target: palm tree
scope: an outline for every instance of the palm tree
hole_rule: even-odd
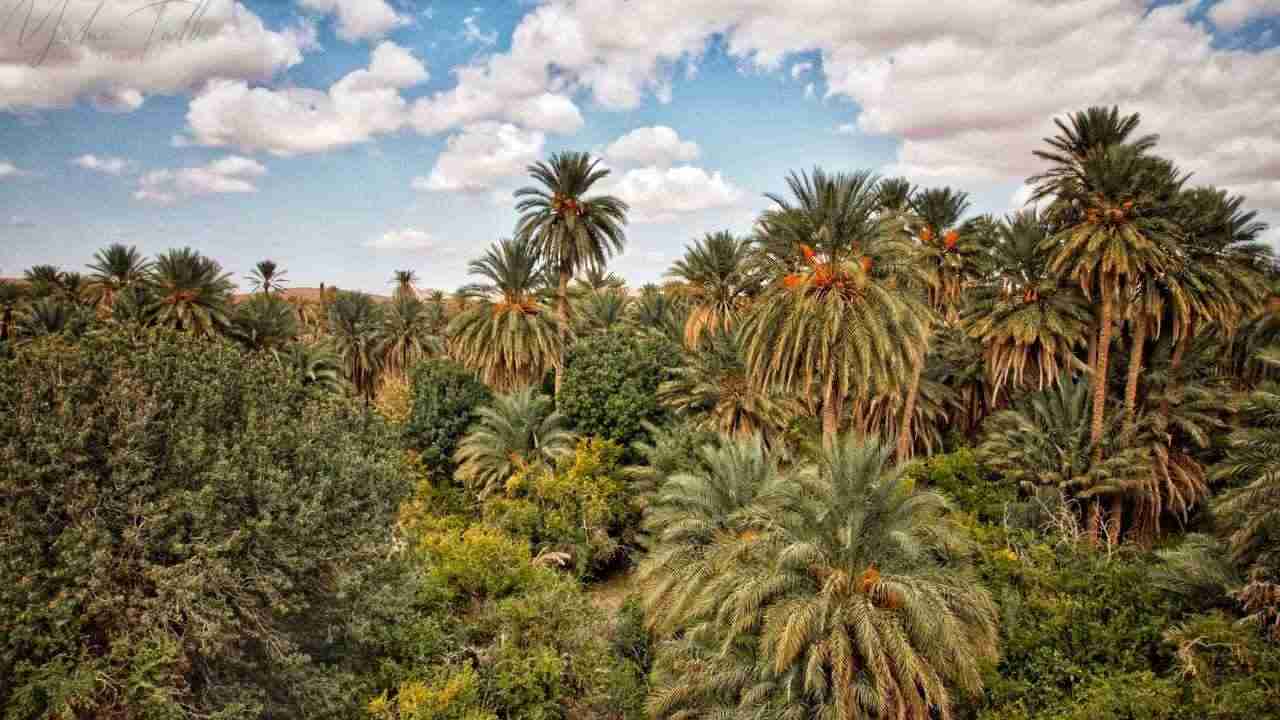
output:
[[[776,447],[780,435],[799,410],[789,398],[772,388],[763,388],[751,383],[747,375],[740,342],[736,335],[721,329],[704,335],[705,341],[700,349],[686,352],[683,364],[672,370],[672,379],[661,383],[658,392],[658,400],[675,412],[689,417],[695,428],[715,431],[730,436],[760,435],[770,447]]]
[[[24,279],[28,286],[32,297],[38,299],[48,297],[62,292],[64,272],[52,265],[44,264],[32,266],[24,272]]]
[[[1174,239],[1175,229],[1155,193],[1167,183],[1168,167],[1134,144],[1096,148],[1083,159],[1037,186],[1036,195],[1054,197],[1048,212],[1051,221],[1064,228],[1046,241],[1045,251],[1050,253],[1049,271],[1074,280],[1091,299],[1096,297],[1099,304],[1093,374],[1094,386],[1091,439],[1099,453],[1104,425],[1109,356],[1117,299],[1132,297],[1162,273],[1177,272]]]
[[[343,390],[344,384],[340,359],[328,346],[299,342],[290,343],[283,351],[274,352],[274,356],[279,364],[296,377],[300,379],[303,385],[316,387],[331,393],[338,393]]]
[[[626,286],[625,280],[602,267],[596,266],[588,266],[585,270],[574,282],[574,287],[571,291],[571,295],[583,296],[603,291],[618,290],[624,290]]]
[[[553,155],[548,162],[539,162],[529,167],[529,172],[538,185],[524,187],[516,191],[517,202],[516,209],[520,214],[516,229],[517,239],[532,241],[533,247],[547,267],[558,274],[557,310],[561,349],[567,347],[570,330],[568,282],[578,272],[592,267],[603,268],[612,254],[622,251],[625,245],[623,227],[626,223],[627,203],[610,195],[588,195],[594,185],[610,174],[587,153],[565,152]],[[555,387],[558,395],[562,379],[562,363],[557,359]]]
[[[656,285],[648,284],[642,287],[640,295],[630,306],[632,323],[638,331],[659,334],[674,342],[681,343],[687,322],[688,309],[683,297],[677,297],[677,292],[668,292]]]
[[[986,368],[992,384],[992,402],[1009,381],[1022,387],[1029,368],[1039,390],[1055,382],[1061,373],[1071,365],[1075,349],[1086,335],[1092,321],[1092,314],[1085,299],[1076,287],[1060,280],[1048,267],[1049,255],[1044,249],[1049,235],[1047,223],[1033,207],[1006,218],[997,226],[996,242],[991,245],[989,258],[991,273],[974,288],[963,318],[967,333],[985,347]]]
[[[380,362],[385,370],[398,377],[405,376],[413,365],[425,358],[443,352],[443,345],[439,337],[433,333],[433,319],[428,304],[411,295],[398,294],[385,308],[379,347]]]
[[[95,253],[94,262],[87,266],[92,272],[90,278],[98,303],[109,309],[113,306],[117,295],[126,288],[147,282],[151,264],[134,246],[127,247],[119,243],[115,243]]]
[[[52,335],[80,335],[89,324],[89,318],[83,308],[58,297],[51,296],[36,300],[28,305],[17,322],[17,337],[31,339]]]
[[[250,283],[253,292],[261,292],[265,294],[278,293],[282,291],[287,284],[287,272],[280,268],[276,262],[266,259],[257,263],[254,268],[246,278]]]
[[[958,527],[942,520],[949,506],[940,495],[916,490],[912,482],[889,464],[890,449],[845,436],[825,447],[815,464],[782,476],[753,442],[705,453],[705,469],[668,479],[645,518],[656,548],[642,570],[646,603],[657,630],[710,638],[722,657],[747,654],[752,663],[696,665],[652,696],[649,708],[654,717],[686,717],[707,698],[723,706],[717,717],[762,710],[769,717],[951,717],[953,689],[973,698],[982,691],[982,666],[997,657],[996,607],[953,553],[960,543]]]
[[[343,366],[345,376],[369,403],[377,384],[377,379],[381,370],[379,346],[383,315],[381,309],[371,296],[363,293],[343,291],[338,293],[328,309],[330,333]]]
[[[1037,188],[1032,197],[1033,201],[1047,197],[1038,190],[1053,184],[1057,179],[1068,176],[1077,171],[1089,155],[1120,145],[1131,145],[1136,151],[1144,152],[1155,147],[1160,136],[1151,134],[1130,139],[1140,124],[1140,113],[1121,116],[1117,107],[1094,106],[1085,110],[1070,114],[1065,121],[1059,118],[1053,120],[1060,134],[1043,140],[1051,149],[1032,151],[1035,156],[1049,163],[1050,167],[1045,173],[1033,177],[1028,181]]]
[[[201,336],[209,336],[229,326],[228,308],[233,287],[229,273],[223,273],[220,265],[190,248],[173,249],[160,255],[152,269],[150,285],[154,288],[154,297],[148,313],[152,323]]]
[[[457,477],[482,498],[499,489],[515,473],[541,464],[553,464],[560,457],[572,451],[578,437],[567,429],[566,419],[553,409],[551,399],[538,393],[530,386],[508,395],[495,397],[493,404],[480,410],[475,424],[459,444],[454,457],[458,465]]]
[[[708,234],[686,248],[684,257],[674,263],[667,275],[681,281],[681,289],[690,306],[690,311],[685,330],[685,344],[691,348],[696,347],[701,336],[708,331],[727,331],[733,328],[738,317],[761,287],[760,277],[752,270],[753,247],[749,238],[736,238],[726,230]]]
[[[396,286],[392,297],[398,298],[410,298],[417,299],[418,296],[416,288],[417,278],[416,273],[412,270],[395,270],[391,283]]]
[[[251,350],[275,350],[297,339],[299,329],[294,310],[290,304],[276,296],[264,291],[237,305],[231,321],[230,333]]]
[[[594,291],[581,297],[575,304],[575,320],[576,334],[580,336],[585,335],[606,332],[622,327],[627,320],[631,299],[624,289],[617,288]]]
[[[1260,553],[1266,551],[1272,555],[1267,559],[1273,568],[1280,568],[1280,443],[1280,384],[1269,380],[1252,392],[1241,408],[1242,426],[1230,435],[1227,457],[1212,470],[1212,478],[1217,481],[1227,481],[1235,485],[1216,506],[1219,515],[1230,531],[1228,538],[1233,560],[1240,564],[1258,563]],[[1280,351],[1274,348],[1263,353],[1260,359],[1273,366],[1280,365]]]
[[[840,419],[840,405],[847,396],[874,388],[893,388],[923,362],[930,313],[926,305],[904,287],[888,262],[879,268],[877,243],[883,239],[876,216],[876,178],[868,173],[830,175],[817,168],[810,174],[793,174],[787,179],[795,202],[769,195],[776,205],[768,220],[776,246],[788,241],[803,261],[801,269],[774,282],[753,306],[741,328],[749,377],[761,387],[777,386],[795,393],[810,394],[816,389],[822,404],[824,442],[834,442]]]
[[[915,193],[911,198],[911,209],[917,219],[916,238],[918,244],[916,261],[925,263],[930,276],[928,291],[930,305],[952,322],[957,318],[961,292],[980,272],[975,261],[984,250],[980,241],[982,234],[977,226],[967,225],[961,228],[960,220],[971,204],[967,193],[954,191],[949,187],[929,189]]]
[[[463,365],[477,372],[486,383],[501,390],[510,390],[540,381],[549,369],[559,367],[563,353],[563,335],[559,334],[549,310],[539,297],[539,260],[531,239],[503,240],[491,246],[480,259],[469,262],[469,272],[485,279],[484,283],[468,286],[462,294],[474,299],[450,324],[451,351]]]

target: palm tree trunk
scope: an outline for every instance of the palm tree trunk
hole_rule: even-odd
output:
[[[1192,334],[1194,330],[1194,320],[1192,320],[1183,331],[1175,344],[1170,361],[1170,369],[1164,395],[1161,401],[1161,413],[1164,417],[1168,417],[1170,410],[1169,388],[1176,381],[1178,371],[1181,365]]]
[[[555,367],[555,395],[559,396],[562,384],[569,323],[568,285],[572,274],[566,269],[562,268],[559,273],[558,302],[557,311],[561,352],[561,356]]]
[[[828,386],[823,400],[822,423],[824,447],[833,447],[838,432],[840,409],[840,399],[833,384]]]
[[[902,463],[910,459],[912,452],[912,425],[915,407],[917,403],[919,387],[924,363],[922,357],[913,374],[904,406],[897,441],[897,462]]]
[[[1112,305],[1110,293],[1103,292],[1097,337],[1096,361],[1093,373],[1093,400],[1091,424],[1091,440],[1095,462],[1101,458],[1101,442],[1104,428],[1109,352],[1112,330]]]
[[[1096,370],[1097,362],[1098,333],[1091,334],[1088,340],[1088,365],[1090,369]],[[1095,307],[1094,316],[1096,327],[1101,328],[1100,307]]]
[[[1144,349],[1147,332],[1147,321],[1140,313],[1134,320],[1134,330],[1125,390],[1126,437],[1133,431],[1136,420],[1136,400],[1139,378],[1141,373]]]

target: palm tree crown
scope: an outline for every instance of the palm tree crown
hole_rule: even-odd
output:
[[[94,261],[87,266],[92,271],[90,278],[98,302],[109,308],[113,305],[117,294],[129,287],[146,282],[151,265],[135,247],[127,247],[119,243],[115,243],[95,253]]]
[[[251,288],[254,292],[261,292],[265,294],[278,293],[287,286],[287,273],[274,261],[267,259],[257,263],[254,268],[246,278],[250,282]]]
[[[219,263],[189,248],[169,250],[158,257],[152,269],[151,283],[155,293],[148,313],[153,323],[208,337],[230,325],[228,310],[233,288],[229,273],[224,273]]]
[[[685,342],[690,348],[695,347],[704,332],[731,329],[751,298],[759,291],[761,283],[752,266],[752,242],[746,238],[736,238],[729,232],[722,232],[710,233],[687,248],[684,257],[676,261],[667,274],[681,281],[681,290],[690,303],[690,311],[685,330]]]
[[[566,419],[552,409],[551,398],[538,394],[533,388],[527,387],[508,395],[496,397],[492,405],[481,409],[476,423],[459,444],[455,457],[458,464],[458,477],[483,498],[496,490],[515,473],[539,464],[552,464],[561,456],[572,450],[577,437],[566,428]]]

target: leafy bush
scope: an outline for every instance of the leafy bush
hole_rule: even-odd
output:
[[[491,401],[491,392],[472,373],[454,362],[442,359],[431,359],[418,364],[412,372],[412,409],[405,431],[408,444],[421,453],[422,459],[437,480],[451,478],[455,468],[453,457],[458,443],[477,416],[478,409]]]
[[[533,581],[536,570],[532,565],[528,541],[512,536],[497,528],[481,525],[466,526],[464,519],[453,517],[431,519],[419,526],[418,548],[424,554],[431,578],[466,596],[493,598],[524,590]]]
[[[372,654],[351,618],[381,615],[364,603],[374,585],[398,582],[384,556],[396,507],[407,490],[394,437],[379,420],[343,400],[309,390],[266,357],[248,357],[229,343],[195,341],[161,330],[141,344],[121,335],[97,334],[73,345],[60,340],[33,342],[0,366],[0,579],[0,702],[10,719],[48,717],[233,718],[256,717],[324,717],[351,712],[353,678]]]
[[[537,467],[515,474],[506,484],[504,496],[488,500],[483,508],[486,521],[528,538],[539,551],[567,552],[572,556],[579,574],[587,574],[624,558],[625,548],[633,542],[639,515],[634,496],[623,477],[620,465],[622,450],[614,443],[598,437],[580,440],[573,454],[562,458],[554,469]]]
[[[1017,489],[1012,483],[1004,482],[986,472],[979,462],[974,450],[966,446],[949,453],[935,455],[913,462],[906,470],[908,476],[917,481],[942,492],[955,503],[959,509],[973,514],[986,522],[999,523],[1004,516],[1006,505],[1017,501]]]
[[[668,365],[680,357],[680,348],[667,340],[657,336],[639,337],[613,332],[586,337],[574,344],[568,353],[561,392],[557,398],[558,409],[568,417],[575,430],[584,435],[596,435],[616,442],[624,448],[645,437],[644,422],[659,422],[666,415],[656,398],[657,387],[666,377]]]

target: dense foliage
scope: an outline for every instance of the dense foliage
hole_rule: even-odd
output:
[[[626,446],[645,437],[644,424],[660,421],[666,413],[657,398],[657,391],[673,358],[680,352],[668,339],[656,336],[638,336],[614,332],[587,337],[572,346],[566,357],[566,368],[562,390],[556,400],[573,428],[581,434],[599,436]]]
[[[459,442],[476,417],[478,410],[490,400],[491,392],[470,372],[449,360],[431,360],[418,364],[411,373],[412,393],[412,409],[405,427],[407,443],[421,454],[423,461],[436,477],[451,477],[454,468],[453,459]]]

